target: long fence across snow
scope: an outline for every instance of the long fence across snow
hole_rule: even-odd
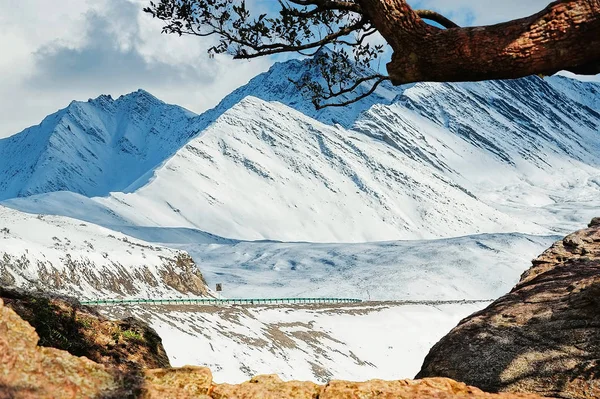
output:
[[[248,298],[238,299],[198,298],[181,298],[179,299],[101,299],[81,301],[82,305],[99,306],[132,305],[221,305],[225,304],[246,305],[254,305],[265,304],[269,305],[280,304],[327,304],[358,303],[363,301],[359,299],[343,298]]]

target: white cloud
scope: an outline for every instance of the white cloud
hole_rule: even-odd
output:
[[[85,100],[103,94],[119,95],[143,88],[165,101],[178,104],[199,113],[214,105],[224,96],[270,66],[272,60],[260,59],[251,62],[235,61],[225,56],[209,59],[206,53],[209,42],[195,38],[160,34],[162,24],[141,11],[147,0],[110,0],[96,1],[66,0],[60,4],[31,0],[9,0],[9,8],[0,7],[0,45],[3,49],[4,56],[0,58],[0,121],[0,137],[11,135],[31,125],[39,123],[43,117],[65,106],[73,99]]]

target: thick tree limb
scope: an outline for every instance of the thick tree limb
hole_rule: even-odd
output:
[[[476,27],[459,27],[447,18],[431,10],[413,10],[405,0],[272,0],[280,8],[263,14],[252,13],[243,0],[152,0],[145,11],[164,21],[163,32],[217,38],[217,44],[209,49],[210,55],[226,53],[244,59],[290,52],[317,56],[317,50],[328,47],[331,53],[316,62],[323,81],[303,80],[297,86],[311,95],[317,106],[330,106],[319,101],[335,98],[337,94],[345,97],[364,83],[358,70],[368,69],[383,52],[383,45],[366,39],[378,31],[393,50],[392,60],[387,65],[388,77],[394,85],[423,81],[470,81],[517,78],[535,74],[549,75],[564,69],[581,74],[600,74],[600,0],[560,0],[552,2],[543,10],[531,16],[495,25]],[[435,21],[445,30],[424,22]]]
[[[554,2],[540,12],[529,17],[490,26],[440,30],[425,24],[404,0],[357,0],[373,26],[378,29],[394,51],[392,61],[386,66],[392,82],[396,85],[420,81],[468,81],[517,78],[540,73],[551,73],[561,70],[596,73],[600,60],[600,0],[562,0]]]

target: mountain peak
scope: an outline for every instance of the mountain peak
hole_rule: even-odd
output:
[[[213,120],[227,110],[247,96],[253,96],[266,101],[278,101],[308,116],[330,125],[339,124],[345,127],[351,127],[361,113],[367,110],[374,104],[389,104],[400,91],[388,82],[382,83],[373,94],[345,107],[329,107],[319,110],[315,109],[311,99],[299,90],[292,81],[299,81],[303,77],[309,74],[313,80],[321,80],[320,71],[311,64],[309,59],[301,60],[294,59],[287,61],[274,63],[269,70],[251,79],[249,83],[239,88],[226,97],[213,109],[207,112]],[[371,88],[366,84],[359,87],[354,94],[341,96],[335,101],[343,102],[364,93]],[[361,76],[375,73],[375,71],[362,71],[357,68],[357,74]],[[331,52],[327,48],[322,53]]]
[[[149,92],[141,88],[133,92],[123,95],[120,96],[119,99],[133,98],[137,99],[141,98],[145,98],[153,100],[163,102],[155,96]]]
[[[89,99],[88,102],[96,102],[101,101],[112,102],[114,101],[113,97],[109,94],[108,95],[104,94],[101,94],[101,95],[97,97],[94,99]]]
[[[189,138],[192,120],[196,115],[178,106],[166,104],[142,89],[115,99],[108,95],[102,95],[86,102],[74,101],[67,107],[44,119],[43,123],[24,130],[20,133],[0,141],[0,200],[10,198],[55,191],[70,191],[89,196],[102,196],[114,191],[122,191],[177,150]]]

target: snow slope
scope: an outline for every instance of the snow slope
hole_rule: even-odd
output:
[[[198,244],[168,244],[172,247],[187,251],[201,267],[208,284],[223,283],[224,295],[230,297],[303,297],[307,296],[359,298],[365,300],[475,300],[496,298],[508,292],[516,283],[522,273],[530,267],[531,261],[560,237],[546,237],[515,234],[491,234],[437,240],[384,242],[356,244],[334,244],[251,242]]]
[[[582,81],[559,75],[545,78],[546,81],[555,89],[561,92],[569,97],[573,100],[588,107],[593,110],[600,113],[600,83],[596,82],[590,82]]]
[[[61,214],[104,226],[140,239],[183,250],[192,255],[210,286],[223,282],[225,289],[224,295],[230,297],[270,297],[325,296],[355,297],[366,300],[413,299],[427,300],[487,299],[496,297],[508,291],[516,282],[521,273],[530,266],[530,261],[556,240],[557,236],[531,236],[513,233],[503,234],[488,234],[436,240],[379,242],[348,244],[291,243],[272,241],[243,241],[224,238],[191,228],[172,228],[129,225],[109,209],[89,198],[72,193],[61,192],[8,201],[8,206],[19,206],[25,211],[52,212],[62,206]]]
[[[144,91],[140,90],[114,100],[109,96],[101,96],[87,102],[73,102],[66,108],[45,118],[39,125],[31,127],[16,135],[0,140],[0,199],[28,196],[34,194],[65,190],[90,196],[105,195],[112,191],[123,191],[142,175],[156,167],[177,150],[197,131],[193,129],[194,114],[180,107],[166,104]]]
[[[150,183],[133,193],[114,193],[108,198],[97,198],[99,202],[136,226],[192,227],[221,236],[250,240],[271,239],[286,241],[338,242],[360,242],[396,239],[444,237],[491,231],[541,230],[508,217],[482,202],[462,187],[404,155],[382,141],[338,127],[333,127],[320,123],[278,103],[268,103],[250,96],[229,110],[199,136],[192,140],[156,171]]]
[[[382,86],[376,95],[345,109],[331,108],[316,112],[288,80],[316,74],[302,60],[279,63],[224,99],[220,105],[200,116],[166,105],[142,91],[114,100],[104,96],[86,103],[75,103],[33,128],[0,142],[0,199],[65,190],[90,196],[108,196],[93,199],[119,220],[120,225],[193,228],[220,236],[247,240],[264,239],[291,241],[351,242],[448,237],[470,234],[519,231],[532,234],[563,233],[589,219],[587,210],[599,206],[600,174],[600,115],[597,110],[598,93],[594,85],[555,76],[545,80],[535,77],[511,81],[470,83],[423,83],[397,88]],[[60,202],[47,197],[44,212],[61,213],[47,204]],[[37,211],[18,200],[10,206]],[[27,157],[16,157],[25,146]]]
[[[104,228],[73,219],[56,216],[31,215],[0,206],[0,281],[3,286],[12,286],[74,296],[81,299],[129,297],[138,298],[196,296],[207,295],[207,289],[197,267],[185,252],[169,249],[165,247],[148,243]]]
[[[134,315],[150,322],[162,338],[167,353],[173,366],[197,365],[210,367],[216,382],[240,383],[256,375],[276,373],[284,379],[309,380],[324,383],[332,379],[356,380],[361,381],[375,378],[391,380],[414,377],[431,347],[463,318],[487,305],[483,303],[402,305],[395,303],[375,303],[352,306],[286,307],[181,307],[177,309],[129,307],[121,309],[103,309],[113,316]]]
[[[587,208],[596,209],[600,206],[600,113],[575,101],[540,78],[531,77],[512,81],[450,84],[444,83],[421,83],[406,89],[391,106],[375,105],[355,123],[354,129],[381,139],[418,162],[429,165],[450,180],[473,193],[479,199],[505,214],[513,215],[517,220],[527,220],[563,234],[588,221],[593,213],[580,211]],[[572,87],[578,87],[581,82],[571,81]]]

